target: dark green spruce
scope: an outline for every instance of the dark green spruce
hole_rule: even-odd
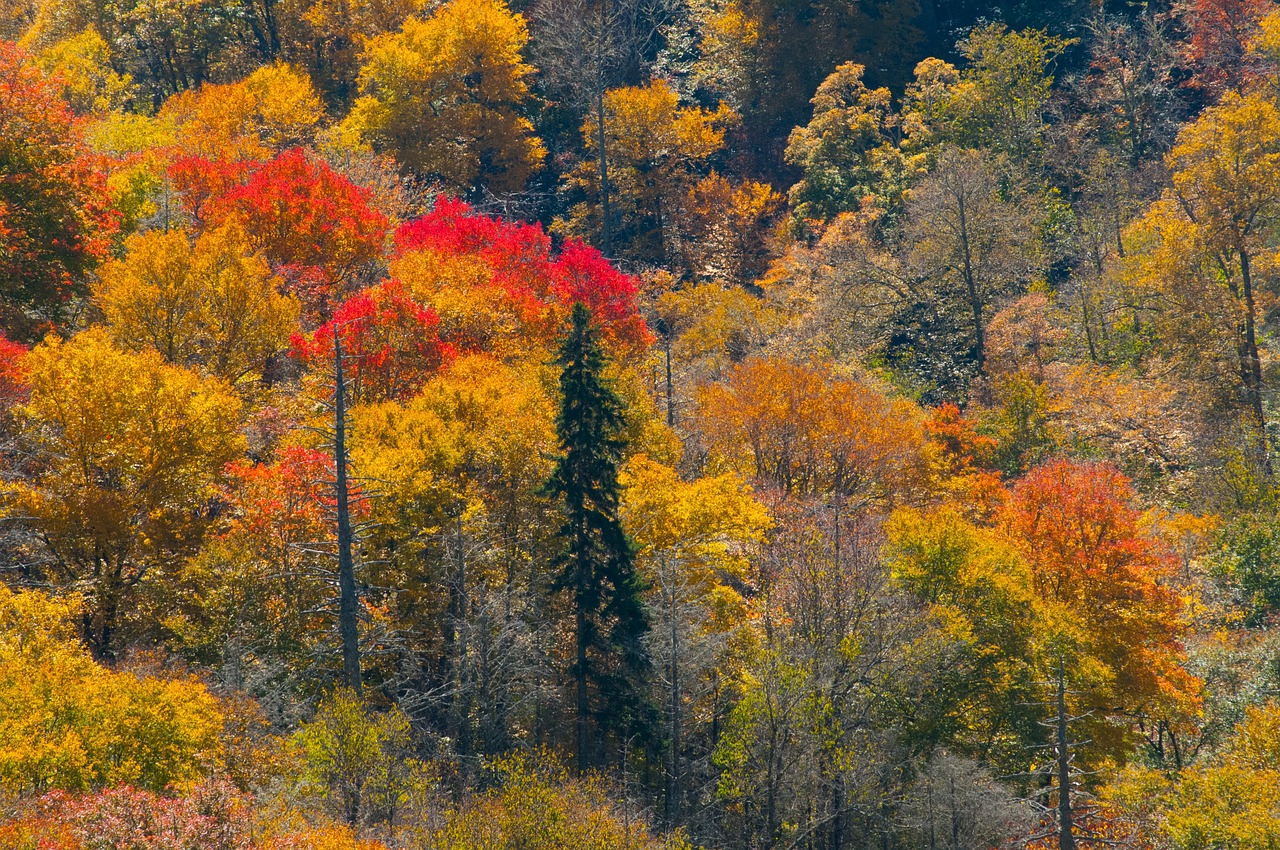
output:
[[[558,531],[563,547],[554,564],[559,568],[552,591],[571,593],[575,620],[575,659],[570,669],[575,689],[577,767],[583,771],[601,759],[611,740],[621,746],[631,739],[644,740],[652,726],[654,710],[643,695],[650,666],[643,640],[650,627],[642,599],[643,586],[635,570],[634,548],[619,519],[620,487],[617,474],[624,455],[624,406],[605,376],[608,361],[588,308],[580,302],[573,307],[569,330],[559,349],[561,403],[556,422],[561,454],[546,487],[547,493],[562,500],[565,522]]]

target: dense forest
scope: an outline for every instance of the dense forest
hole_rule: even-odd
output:
[[[1280,377],[1280,3],[1275,0],[1013,0],[357,0],[0,0],[0,847],[29,850],[1269,850],[1280,846]]]

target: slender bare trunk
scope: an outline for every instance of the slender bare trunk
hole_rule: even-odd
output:
[[[334,328],[335,363],[335,455],[336,477],[337,537],[339,569],[339,625],[342,647],[344,683],[358,695],[361,691],[361,674],[358,635],[357,591],[355,583],[348,487],[345,424],[346,409],[345,386],[340,328]]]

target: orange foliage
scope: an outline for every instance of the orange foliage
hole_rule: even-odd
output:
[[[921,410],[908,400],[891,398],[870,385],[839,376],[826,366],[802,365],[779,359],[750,359],[739,365],[724,384],[703,386],[698,392],[699,423],[714,466],[735,470],[767,487],[802,496],[834,492],[853,501],[888,506],[920,498],[930,486],[931,469]]]
[[[1179,595],[1164,583],[1178,569],[1175,554],[1145,527],[1129,481],[1108,463],[1056,460],[1030,471],[1014,488],[1005,518],[1011,532],[1024,543],[1038,595],[1063,613],[1066,639],[1114,672],[1113,688],[1134,702],[1166,705],[1194,698],[1198,682],[1179,665],[1185,656],[1180,642],[1182,605]]]

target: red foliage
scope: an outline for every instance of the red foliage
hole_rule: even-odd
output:
[[[1269,12],[1277,7],[1272,0],[1182,0],[1177,12],[1188,32],[1184,60],[1191,72],[1189,85],[1204,90],[1215,98],[1229,90],[1243,90],[1252,70],[1247,46],[1258,30],[1257,23]]]
[[[207,203],[213,198],[222,197],[243,185],[247,178],[250,165],[244,161],[210,160],[198,156],[189,155],[179,157],[173,161],[168,170],[169,176],[180,196],[184,208],[194,219],[201,220],[205,219]]]
[[[973,420],[966,418],[956,404],[948,402],[929,411],[929,417],[925,422],[925,430],[931,442],[938,446],[943,464],[947,472],[953,475],[963,474],[978,469],[993,470],[992,455],[997,446],[996,439],[977,433]]]
[[[310,364],[331,364],[334,358],[334,328],[340,329],[353,402],[371,402],[404,397],[412,394],[455,353],[453,347],[441,341],[438,333],[439,319],[435,312],[416,303],[404,294],[401,285],[392,281],[365,290],[342,304],[335,312],[334,318],[308,337],[294,337],[294,354]]]
[[[197,787],[189,797],[169,797],[127,787],[117,788],[77,797],[58,791],[34,801],[18,818],[0,828],[0,843],[12,838],[17,846],[30,846],[48,850],[79,850],[86,847],[121,848],[145,848],[149,850],[250,850],[257,846],[252,839],[251,801],[225,782],[207,782]]]
[[[188,212],[207,226],[233,218],[240,220],[253,243],[301,296],[311,316],[326,315],[333,302],[354,283],[363,267],[381,256],[389,222],[384,214],[370,206],[371,194],[322,162],[312,160],[299,148],[285,151],[268,162],[216,162],[197,157],[182,157],[171,166],[170,175],[181,192]]]
[[[30,319],[29,311],[34,311],[46,320],[56,322],[75,294],[83,291],[86,272],[107,255],[119,221],[106,192],[105,179],[79,133],[78,123],[55,85],[30,64],[14,43],[0,41],[0,317],[28,338],[37,338],[48,326]]]
[[[0,333],[0,414],[26,401],[29,394],[29,388],[26,383],[25,358],[28,351],[26,347],[8,340]]]
[[[577,241],[567,241],[557,256],[553,256],[551,240],[537,224],[515,223],[477,214],[464,202],[440,196],[432,212],[400,227],[394,237],[396,255],[419,251],[478,258],[491,270],[491,285],[498,286],[513,303],[527,328],[535,334],[554,336],[558,334],[572,304],[580,300],[587,305],[611,342],[630,348],[641,348],[653,340],[636,306],[637,285],[634,279],[613,267],[597,250]]]
[[[333,478],[334,459],[327,453],[299,446],[290,446],[284,449],[276,462],[268,465],[239,461],[229,465],[226,470],[229,481],[228,496],[238,517],[238,529],[251,533],[275,533],[288,540],[305,539],[314,525],[322,523],[326,510],[335,503],[332,487],[328,482]],[[290,533],[294,530],[305,533],[301,536]]]
[[[1010,527],[1025,543],[1040,596],[1063,605],[1086,623],[1097,644],[1092,651],[1117,672],[1117,682],[1143,695],[1190,690],[1188,673],[1178,667],[1181,600],[1176,592],[1160,583],[1174,572],[1178,563],[1172,552],[1144,528],[1129,481],[1112,464],[1059,459],[1033,469],[1015,485],[1006,515]]]

